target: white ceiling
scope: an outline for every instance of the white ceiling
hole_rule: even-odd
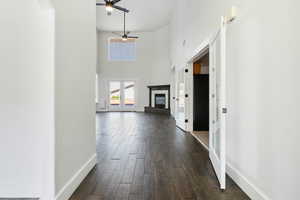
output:
[[[131,11],[126,15],[126,27],[127,31],[152,31],[157,29],[165,25],[169,22],[170,17],[173,6],[174,0],[123,0],[116,4],[116,5],[124,7]],[[104,31],[123,31],[123,13],[115,9],[111,16],[107,16],[105,9],[105,7],[97,6],[97,29]],[[97,2],[104,2],[104,0],[97,0]]]

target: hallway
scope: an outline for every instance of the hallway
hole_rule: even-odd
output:
[[[187,134],[176,128],[174,119],[165,116],[140,113],[102,113],[97,115],[97,144],[98,164],[91,172],[72,196],[70,200],[107,200],[118,199],[141,200],[145,199],[149,200],[153,199],[160,200],[185,199],[210,200],[238,200],[249,199],[229,177],[227,179],[227,190],[222,193],[218,187],[218,183],[213,171],[209,160],[207,151],[189,134]]]

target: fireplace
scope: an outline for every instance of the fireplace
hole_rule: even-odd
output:
[[[166,114],[170,115],[170,85],[158,85],[156,86],[148,86],[149,90],[149,106],[147,107],[145,107],[145,112],[159,113]]]
[[[154,105],[155,103],[155,108],[157,108],[164,109],[166,106],[166,95],[164,94],[155,94],[155,99],[154,97],[155,102]]]

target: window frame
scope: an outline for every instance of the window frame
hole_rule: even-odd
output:
[[[137,52],[136,48],[137,48],[136,40],[132,39],[132,40],[134,44],[134,58],[130,59],[112,59],[111,56],[111,51],[110,47],[111,49],[110,43],[111,45],[111,40],[115,39],[119,40],[118,39],[122,40],[118,37],[109,37],[107,43],[107,58],[109,62],[135,62],[137,59]]]

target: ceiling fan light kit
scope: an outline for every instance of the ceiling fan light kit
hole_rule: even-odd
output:
[[[112,15],[110,14],[112,13],[114,9],[113,9],[112,5],[109,4],[105,6],[105,8],[107,12],[108,15]]]
[[[121,1],[122,0],[104,0],[104,3],[96,3],[97,6],[105,6],[106,12],[107,10],[107,15],[111,15],[114,9],[120,10],[120,11],[128,13],[129,11],[128,9],[115,5],[117,3]]]

